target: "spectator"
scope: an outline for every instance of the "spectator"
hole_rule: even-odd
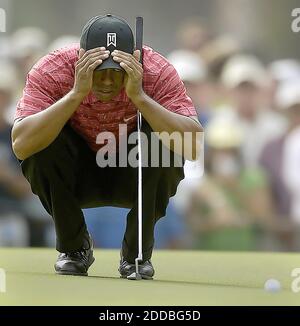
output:
[[[210,86],[207,81],[207,70],[205,65],[198,54],[194,52],[186,50],[177,50],[170,53],[168,57],[171,64],[173,64],[185,86],[188,94],[191,98],[195,106],[199,120],[204,127],[207,124],[212,114],[210,106],[210,97],[211,91]],[[181,181],[181,182],[177,189],[177,193],[172,202],[179,213],[183,216],[186,209],[186,206],[193,188],[198,185],[203,174],[204,165],[202,159],[204,155],[200,155],[201,161],[190,162],[192,161],[186,161],[184,167],[185,175],[185,179]]]
[[[237,55],[241,50],[239,43],[235,39],[228,35],[222,35],[213,39],[206,43],[204,47],[200,51],[200,55],[203,59],[208,68],[210,77],[214,81],[218,81],[220,77],[223,68],[226,63],[233,55]]]
[[[47,47],[48,37],[46,33],[42,29],[35,27],[25,27],[18,30],[12,35],[11,40],[11,45],[13,58],[15,59],[19,69],[23,77],[25,77],[29,71],[41,56],[43,56]]]
[[[278,107],[276,100],[276,95],[278,90],[283,84],[288,82],[299,81],[300,77],[300,61],[293,59],[280,59],[282,60],[277,60],[270,63],[268,67],[268,72],[271,79],[268,95],[269,107],[270,107],[277,111],[281,111],[281,108]]]
[[[298,164],[299,164],[300,150],[299,146],[300,142],[300,79],[297,81],[284,82],[279,88],[277,94],[277,106],[283,110],[288,122],[288,129],[283,135],[273,140],[267,144],[262,152],[260,159],[261,164],[267,173],[270,181],[272,193],[273,204],[278,222],[278,235],[281,239],[283,244],[285,244],[285,250],[295,250],[299,249],[299,243],[297,246],[297,231],[299,231],[300,222],[299,203],[300,203],[299,190],[300,174]]]
[[[266,71],[264,67],[256,57],[245,55],[236,55],[228,60],[223,69],[221,80],[222,84],[227,88],[229,100],[229,110],[223,110],[223,113],[230,115],[235,119],[235,123],[241,127],[244,133],[243,144],[241,148],[244,162],[248,166],[257,166],[259,157],[262,149],[266,143],[278,136],[283,134],[286,128],[286,121],[282,116],[272,111],[268,108],[264,107],[265,102],[266,88],[268,85],[268,80]]]
[[[264,228],[268,226],[271,213],[271,207],[266,178],[260,170],[252,168],[244,168],[240,152],[243,141],[243,131],[234,121],[225,117],[215,117],[208,125],[206,129],[206,142],[208,150],[206,157],[206,172],[202,182],[192,195],[190,209],[187,217],[194,236],[194,247],[199,249],[224,250],[253,250],[258,248],[257,227]]]
[[[34,27],[25,27],[18,30],[11,36],[10,43],[11,53],[11,57],[15,64],[17,68],[17,72],[18,76],[15,82],[14,89],[14,93],[13,104],[7,112],[8,119],[10,124],[13,124],[15,109],[18,100],[21,96],[25,83],[27,74],[31,68],[37,61],[44,54],[47,47],[48,37],[46,33],[41,29]]]
[[[177,71],[181,79],[184,83],[188,94],[192,99],[197,111],[198,117],[201,123],[205,126],[209,119],[211,114],[210,107],[210,103],[209,99],[210,91],[209,86],[206,79],[207,75],[207,71],[206,67],[204,63],[201,59],[199,55],[191,51],[183,50],[177,50],[172,52],[168,55],[168,59],[173,65]]]
[[[0,63],[0,246],[25,246],[29,244],[28,226],[26,221],[22,212],[20,201],[25,198],[30,194],[30,189],[28,184],[19,171],[17,162],[12,153],[10,135],[12,127],[8,124],[6,114],[7,110],[10,106],[16,81],[16,72],[11,63],[2,60]]]

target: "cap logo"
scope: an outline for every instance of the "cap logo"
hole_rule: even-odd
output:
[[[117,43],[117,39],[116,35],[117,37],[116,33],[107,33],[107,47],[111,45],[115,46],[114,47],[118,46],[115,44]]]

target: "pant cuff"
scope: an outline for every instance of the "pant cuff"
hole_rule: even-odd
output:
[[[69,240],[62,240],[58,238],[57,237],[56,244],[56,250],[62,253],[70,252],[74,252],[80,250],[83,246],[85,237],[88,236],[89,236],[86,228],[87,227],[83,227],[77,236]]]
[[[138,254],[136,247],[134,250],[129,248],[125,241],[123,241],[122,248],[122,255],[124,259],[125,260],[130,263],[133,264],[135,263],[135,259],[137,258]],[[153,250],[153,245],[150,249],[144,250],[143,251],[143,262],[147,261],[147,260],[151,259]]]

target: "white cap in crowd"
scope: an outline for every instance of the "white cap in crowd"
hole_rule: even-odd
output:
[[[197,82],[202,81],[206,78],[207,72],[206,67],[204,63],[201,59],[199,55],[191,51],[185,50],[177,50],[170,53],[168,57],[169,62],[174,66],[183,82]]]
[[[297,80],[292,80],[282,83],[279,87],[276,94],[276,102],[278,107],[284,110],[288,109],[293,106],[299,104],[300,104],[300,78]]]
[[[272,78],[279,83],[284,82],[291,80],[300,79],[300,62],[294,59],[281,59],[283,60],[278,60],[274,61],[269,65],[268,70]]]
[[[207,144],[211,147],[218,149],[222,149],[237,148],[241,146],[243,141],[244,135],[243,130],[239,126],[232,114],[225,112],[219,115],[215,116],[208,124],[205,129],[205,140]]]
[[[34,27],[25,27],[18,30],[12,35],[11,42],[12,51],[13,51],[12,55],[16,58],[20,58],[25,57],[29,55],[36,55],[43,54],[47,47],[48,37],[46,33],[42,29]]]
[[[228,60],[225,65],[222,72],[221,77],[221,81],[225,87],[231,89],[235,88],[241,84],[245,82],[253,83],[255,86],[262,87],[266,86],[268,81],[266,71],[263,65],[255,56],[249,55],[235,55]]]

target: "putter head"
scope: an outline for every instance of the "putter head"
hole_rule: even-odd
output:
[[[131,275],[127,276],[127,279],[130,280],[142,280],[142,277],[140,273],[139,272],[139,266],[138,262],[141,261],[142,261],[142,257],[139,256],[139,257],[135,259],[135,273],[134,271]]]
[[[135,272],[130,275],[126,277],[128,278],[126,279],[131,280],[142,280],[142,276],[138,273]]]

